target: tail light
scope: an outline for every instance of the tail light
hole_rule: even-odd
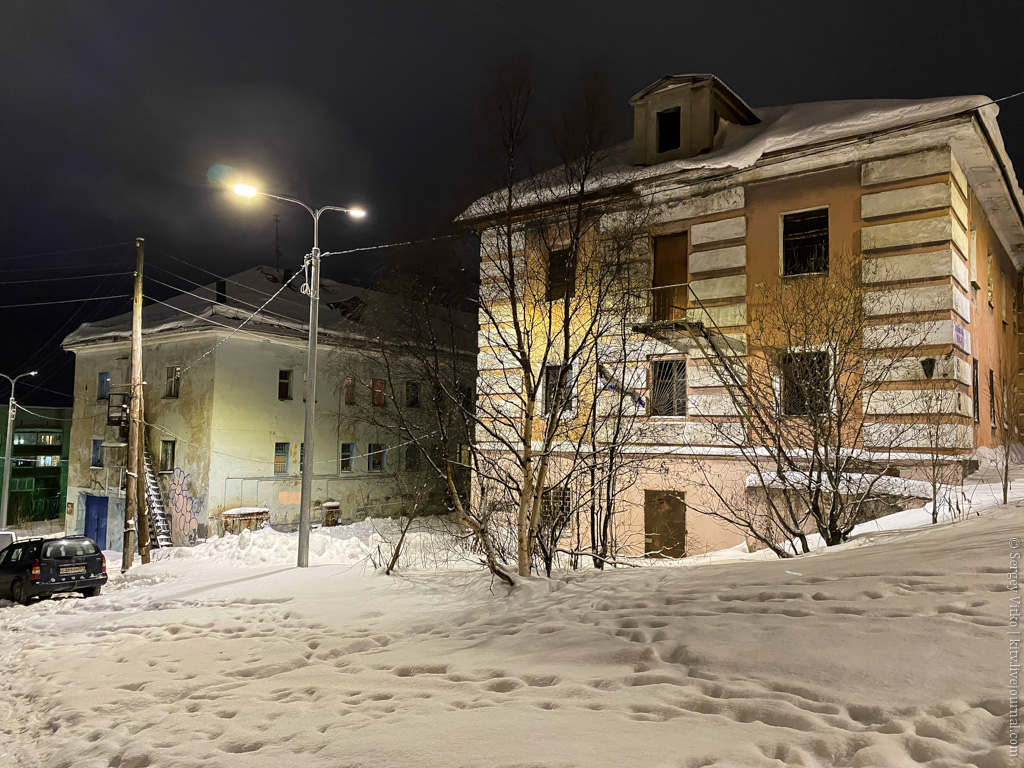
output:
[[[40,564],[37,558],[32,564],[30,572],[30,577],[32,581],[40,581]]]
[[[107,568],[105,554],[104,556],[101,552],[102,574],[106,575],[105,574],[107,573]]]

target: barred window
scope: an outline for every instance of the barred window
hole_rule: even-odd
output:
[[[651,383],[650,416],[686,416],[687,409],[686,360],[665,360],[653,362],[651,368]]]
[[[829,383],[830,369],[828,352],[794,352],[784,354],[780,362],[782,377],[782,403],[784,415],[808,415],[824,413],[828,409],[830,387]]]
[[[288,474],[289,443],[285,442],[275,443],[274,464],[274,475],[284,475]]]

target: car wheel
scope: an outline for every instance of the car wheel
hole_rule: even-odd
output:
[[[25,592],[23,587],[20,581],[14,581],[11,587],[11,596],[13,601],[23,605],[27,605],[29,601],[29,597]]]
[[[81,592],[84,598],[88,598],[98,596],[101,591],[101,586],[91,587],[82,589]]]

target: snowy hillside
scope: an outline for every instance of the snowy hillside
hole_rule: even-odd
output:
[[[60,768],[218,766],[438,766],[672,767],[725,766],[1011,766],[1007,573],[1013,537],[1021,535],[1019,513],[1012,504],[957,523],[863,534],[850,544],[794,560],[695,561],[686,567],[642,568],[532,580],[511,593],[476,570],[410,571],[389,578],[357,566],[369,541],[338,534],[314,546],[313,567],[301,571],[290,566],[293,539],[215,542],[135,569],[93,600],[67,599],[0,609],[0,764]]]

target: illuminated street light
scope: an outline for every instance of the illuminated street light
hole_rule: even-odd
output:
[[[314,432],[316,387],[318,322],[320,279],[319,218],[324,211],[337,211],[347,213],[351,218],[360,219],[366,217],[366,210],[357,207],[349,208],[333,206],[314,208],[297,199],[264,192],[251,185],[237,184],[232,187],[236,194],[246,197],[264,196],[302,206],[312,217],[314,223],[312,252],[304,260],[304,268],[308,268],[307,276],[310,305],[305,405],[304,450],[302,459],[300,509],[297,566],[308,567],[309,539],[310,535],[314,445]]]

